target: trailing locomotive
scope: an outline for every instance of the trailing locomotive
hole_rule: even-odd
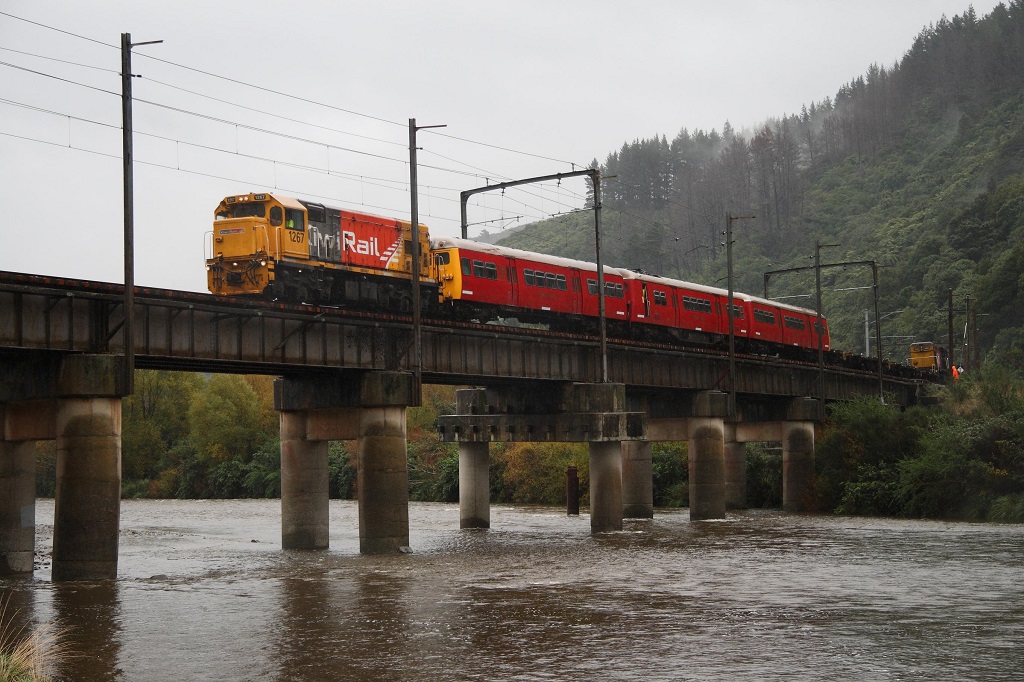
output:
[[[950,368],[947,352],[945,348],[930,341],[923,341],[910,344],[910,366],[945,375]]]
[[[210,292],[223,295],[255,295],[273,299],[404,312],[411,309],[411,226],[409,222],[343,210],[268,193],[227,196],[218,206],[206,262]],[[461,319],[487,321],[509,317],[524,323],[542,323],[556,329],[595,329],[599,313],[597,266],[590,263],[449,237],[430,239],[425,225],[416,232],[420,242],[422,299],[430,311]],[[726,290],[605,266],[605,316],[613,334],[688,344],[721,345],[729,338],[728,297]],[[799,355],[818,350],[815,312],[735,292],[733,299],[734,334],[739,348],[759,352]],[[822,318],[823,350],[830,350],[827,322]]]

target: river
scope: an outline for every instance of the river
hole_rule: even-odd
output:
[[[659,510],[654,520],[626,520],[624,532],[590,536],[588,516],[568,517],[560,509],[494,505],[489,531],[460,531],[457,505],[411,504],[411,553],[384,557],[359,556],[356,503],[330,501],[331,550],[319,552],[281,551],[279,501],[125,501],[122,506],[119,578],[113,582],[53,584],[49,579],[53,501],[37,503],[37,568],[33,578],[0,580],[17,622],[55,621],[69,631],[66,642],[75,655],[65,663],[63,680],[817,680],[1018,680],[1024,664],[1024,526],[798,515],[761,510],[733,513],[724,521],[690,523],[687,510]]]

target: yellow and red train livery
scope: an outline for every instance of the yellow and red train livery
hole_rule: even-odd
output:
[[[207,259],[208,285],[211,292],[226,295],[257,295],[285,300],[324,304],[358,304],[407,311],[411,304],[411,231],[410,222],[340,209],[269,193],[249,193],[225,198],[217,208]],[[436,291],[436,283],[430,280],[429,237],[425,226],[421,225],[418,234],[425,286]]]

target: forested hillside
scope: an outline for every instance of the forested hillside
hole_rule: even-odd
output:
[[[980,353],[1021,366],[1024,358],[1024,0],[1012,0],[979,19],[972,9],[951,19],[943,17],[920,33],[898,64],[874,66],[838,89],[837,95],[739,132],[726,122],[721,132],[681,129],[671,140],[660,134],[626,143],[595,165],[609,178],[602,185],[602,254],[605,263],[725,287],[724,235],[726,213],[757,216],[734,223],[736,289],[761,294],[764,272],[811,264],[816,242],[833,246],[822,250],[822,263],[873,260],[880,265],[880,293],[888,358],[903,361],[911,339],[947,342],[947,292],[953,288],[959,346],[969,307],[976,311]],[[823,312],[830,317],[835,348],[864,351],[865,310],[871,307],[869,268],[833,269],[823,271]],[[499,242],[509,246],[593,260],[593,215],[581,212],[535,224]],[[791,274],[772,279],[770,295],[813,308],[813,275]]]

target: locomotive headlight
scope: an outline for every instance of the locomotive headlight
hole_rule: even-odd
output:
[[[233,262],[232,265],[234,267],[238,267],[238,262]]]
[[[267,265],[267,261],[264,259],[262,260],[260,260],[260,266],[265,266]]]

